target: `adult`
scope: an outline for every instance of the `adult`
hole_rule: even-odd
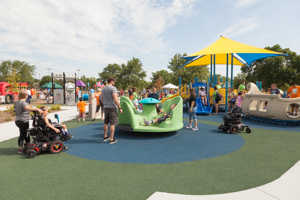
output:
[[[149,99],[150,98],[154,98],[158,100],[159,96],[156,91],[156,87],[153,87],[152,92],[153,93],[148,94]]]
[[[122,88],[120,93],[122,97],[124,94],[124,90]]]
[[[19,92],[18,97],[18,101],[15,102],[15,110],[16,116],[15,123],[18,128],[19,128],[19,132],[20,134],[18,140],[18,144],[19,148],[18,153],[23,153],[23,142],[29,143],[30,141],[30,137],[31,136],[27,135],[27,130],[29,127],[30,111],[39,111],[37,112],[42,113],[44,112],[40,109],[36,108],[30,108],[26,102],[28,95],[27,91],[22,90],[22,91]]]
[[[94,98],[96,98],[96,102],[97,102],[95,114],[94,119],[91,121],[95,121],[95,119],[101,107],[101,120],[103,120],[103,116],[104,112],[103,108],[103,104],[100,100],[99,98],[101,94],[101,88],[99,88],[98,87],[97,92],[92,98],[90,102],[91,103]]]
[[[147,95],[151,94],[150,93],[150,90],[148,86],[146,89],[146,91],[148,94]]]
[[[29,105],[30,104],[31,94],[31,90],[30,92],[29,86],[26,91],[28,95],[26,101]]]
[[[78,102],[79,96],[78,97],[79,94],[79,87],[76,87],[76,98]]]
[[[232,109],[234,109],[236,103],[237,95],[234,91],[234,88],[230,88],[230,90],[228,94],[229,101],[228,102],[228,108],[231,113]]]
[[[146,91],[145,87],[144,89],[143,87],[143,93],[147,92]]]
[[[280,94],[280,90],[278,89],[276,84],[272,84],[271,87],[270,95],[271,94]]]
[[[188,108],[189,116],[189,125],[185,127],[188,128],[192,128],[192,129],[194,131],[198,130],[197,123],[196,110],[197,112],[196,100],[196,96],[195,89],[193,88],[190,89],[189,106],[189,110]],[[194,119],[194,126],[195,126],[193,129],[192,127],[192,122]]]
[[[33,88],[31,88],[30,92],[31,90],[31,96],[33,101],[35,102],[36,100],[36,90]]]
[[[243,80],[239,86],[238,88],[238,92],[241,91],[241,92],[245,92],[245,81]]]
[[[112,85],[115,85],[115,80],[113,77],[109,77],[107,83],[108,81],[107,86],[103,88],[101,98],[102,103],[103,101],[105,117],[103,129],[104,131],[104,136],[103,141],[105,141],[109,140],[109,144],[113,144],[117,142],[117,141],[118,140],[114,139],[115,125],[117,125],[118,121],[118,115],[117,108],[118,108],[120,113],[122,113],[122,111],[121,107],[117,98],[117,91],[115,87]],[[108,126],[109,123],[110,125],[109,131],[110,133],[110,137],[107,136]]]
[[[300,86],[298,86],[296,82],[292,82],[291,85],[291,86],[287,91],[287,93],[290,98],[299,98],[300,96]],[[288,114],[293,115],[297,116],[298,108],[299,108],[299,104],[295,103],[291,104],[290,105],[291,109],[292,107],[292,112]]]
[[[218,112],[218,104],[220,100],[221,99],[217,98],[217,96],[221,96],[216,86],[214,86],[214,92],[210,98],[210,99],[213,98],[213,102],[215,107],[215,113],[217,116]]]

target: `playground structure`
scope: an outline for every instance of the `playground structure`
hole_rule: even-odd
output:
[[[140,101],[139,103],[143,103],[143,112],[141,113],[137,110],[130,99],[124,96],[120,96],[120,104],[123,111],[122,113],[118,113],[118,121],[119,119],[118,128],[120,129],[133,132],[169,132],[178,130],[183,127],[182,117],[183,103],[181,96],[177,96],[171,99],[166,100],[162,106],[163,111],[169,114],[171,105],[174,103],[176,104],[175,108],[173,109],[170,117],[164,121],[160,123],[155,123],[145,126],[143,118],[147,120],[152,120],[163,116],[163,113],[158,115],[157,113],[155,104],[159,103],[161,102],[157,100],[152,98],[147,98]]]
[[[76,83],[76,73],[74,74],[64,74],[66,73],[60,74],[56,74],[52,73],[51,76],[52,80],[53,100],[53,104],[63,104],[74,105],[76,102],[75,81]],[[62,80],[63,84],[63,89],[55,89],[55,80]],[[73,82],[75,83],[71,83],[71,81]]]
[[[3,103],[10,104],[17,100],[17,96],[18,92],[13,92],[12,89],[12,85],[6,82],[0,82],[0,103]],[[28,87],[28,83],[18,83],[18,90],[26,89]]]
[[[257,121],[268,122],[275,124],[286,125],[294,125],[299,124],[300,120],[300,116],[299,114],[296,116],[289,113],[290,108],[290,104],[298,104],[300,107],[300,98],[281,98],[281,94],[263,94],[259,89],[254,83],[248,83],[247,86],[248,93],[245,94],[242,105],[243,113],[250,116],[250,118]],[[267,106],[265,108],[265,102],[267,102]]]

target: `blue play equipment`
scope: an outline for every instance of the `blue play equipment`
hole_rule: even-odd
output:
[[[88,101],[88,97],[89,99],[88,94],[83,94],[83,96],[82,96],[84,101]]]
[[[197,98],[196,99],[197,110],[196,113],[199,114],[209,114],[213,111],[212,110],[209,103],[209,97],[207,85],[206,83],[198,82],[195,83],[191,85],[193,86],[191,87],[196,88],[195,90]],[[201,97],[199,96],[199,92],[198,88],[204,86],[205,88],[205,90],[207,95],[206,99],[207,97],[207,106],[205,106],[203,105]]]

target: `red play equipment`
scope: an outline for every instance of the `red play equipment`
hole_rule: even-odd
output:
[[[0,82],[0,103],[4,103],[9,104],[13,103],[16,98],[18,93],[17,92],[13,92],[10,84],[6,82]],[[18,90],[25,89],[29,86],[28,85],[27,83],[18,83]]]

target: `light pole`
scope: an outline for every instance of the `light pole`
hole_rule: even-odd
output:
[[[50,72],[51,68],[47,68],[48,71],[49,69],[49,75],[50,77]]]
[[[76,69],[78,72],[78,81],[80,78],[79,77],[79,73],[80,69]]]
[[[39,76],[39,80],[41,80],[40,77],[40,73]]]

